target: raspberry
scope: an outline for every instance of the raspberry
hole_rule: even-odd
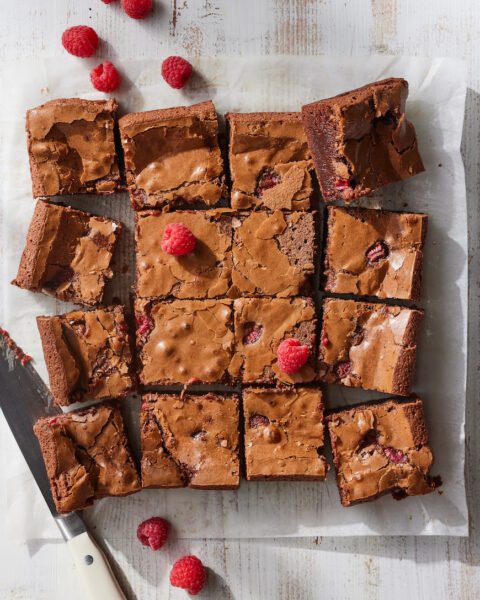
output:
[[[402,464],[407,462],[407,458],[405,454],[400,450],[390,447],[383,447],[382,449],[385,456],[392,462],[396,464]]]
[[[372,264],[384,259],[388,256],[389,252],[387,245],[383,241],[379,241],[374,244],[368,249],[366,253],[366,257],[369,263]]]
[[[199,593],[203,587],[206,579],[206,571],[201,561],[196,556],[188,555],[181,558],[175,562],[170,573],[170,582],[173,586],[186,589],[190,595],[195,595]]]
[[[299,341],[295,339],[287,339],[282,341],[278,348],[277,353],[278,361],[280,368],[284,373],[293,374],[299,371],[306,363],[309,357],[310,352],[307,345],[301,345]]]
[[[184,87],[192,73],[192,65],[180,56],[170,56],[163,61],[161,69],[161,74],[164,79],[172,88],[179,89]]]
[[[164,519],[159,517],[153,517],[140,523],[137,529],[137,536],[139,540],[143,545],[148,546],[153,550],[158,550],[166,543],[170,528],[169,522]]]
[[[144,335],[148,335],[152,331],[153,327],[153,323],[151,319],[146,315],[137,315],[135,321],[136,319],[137,330],[137,334],[141,336]]]
[[[253,322],[245,323],[244,329],[243,342],[244,345],[248,345],[256,343],[262,335],[263,331],[263,326]]]
[[[263,195],[264,191],[273,188],[281,182],[281,178],[279,174],[275,170],[271,169],[266,169],[260,176],[257,183],[256,194],[259,198]]]
[[[79,25],[81,26],[74,26],[65,30],[62,35],[62,44],[67,52],[75,56],[83,58],[92,56],[97,50],[99,43],[99,39],[95,30],[88,26]]]
[[[144,19],[150,12],[152,8],[152,0],[122,0],[121,3],[124,10],[127,15],[132,18],[137,20]]]
[[[350,188],[350,181],[346,179],[340,178],[336,180],[335,185],[336,189],[340,191],[346,190],[346,189]]]
[[[110,61],[105,61],[92,70],[90,74],[92,85],[99,91],[108,93],[117,89],[120,83],[120,76],[115,66]]]
[[[269,418],[264,415],[259,414],[255,414],[251,416],[249,420],[249,424],[250,428],[265,427],[269,425],[270,423]]]
[[[103,3],[108,4],[118,1],[116,0],[102,0]]]
[[[163,235],[161,246],[164,252],[176,256],[181,256],[193,252],[196,246],[196,239],[191,231],[186,226],[181,223],[169,223],[165,229]]]
[[[335,369],[335,373],[338,379],[342,379],[346,377],[351,373],[351,369],[352,367],[351,362],[347,361],[341,361],[336,364]]]

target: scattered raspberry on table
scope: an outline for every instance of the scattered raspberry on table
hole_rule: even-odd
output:
[[[192,65],[186,60],[179,56],[170,56],[163,61],[161,70],[162,76],[167,83],[173,88],[178,89],[183,88],[192,74]]]
[[[196,246],[196,239],[192,232],[187,227],[181,223],[170,223],[165,228],[161,244],[163,251],[171,255],[180,256],[193,252]]]
[[[152,6],[152,0],[122,0],[121,3],[124,10],[127,15],[132,18],[137,20],[144,19],[151,12]]]
[[[65,30],[62,35],[62,45],[68,53],[81,58],[89,57],[95,54],[99,44],[99,39],[97,34],[94,29],[88,26],[80,25],[71,27]]]
[[[195,556],[188,555],[181,558],[175,562],[170,573],[170,582],[173,586],[186,589],[190,595],[195,595],[199,593],[203,587],[206,579],[206,570],[202,562]]]
[[[117,89],[120,83],[120,76],[115,66],[110,61],[105,61],[91,71],[90,75],[93,86],[99,91],[109,93]]]
[[[302,345],[298,340],[289,338],[281,342],[277,350],[277,356],[279,365],[282,372],[289,374],[293,374],[299,371],[306,363],[309,357],[309,349],[307,345]]]
[[[143,545],[148,546],[153,550],[159,550],[164,545],[167,540],[170,528],[168,521],[159,517],[153,517],[141,522],[137,529],[137,536],[139,540]]]

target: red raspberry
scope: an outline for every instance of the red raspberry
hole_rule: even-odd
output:
[[[140,523],[137,529],[137,536],[139,540],[143,545],[148,546],[153,550],[158,550],[166,543],[170,528],[170,524],[165,519],[158,517],[153,517]]]
[[[201,561],[196,556],[188,555],[181,558],[175,562],[170,573],[170,582],[173,586],[182,588],[187,590],[189,594],[194,595],[198,594],[203,587],[206,579],[206,571]]]
[[[152,330],[154,325],[152,320],[146,315],[140,314],[136,316],[137,334],[140,336],[144,335],[148,335]]]
[[[144,19],[150,12],[152,8],[152,0],[122,0],[121,3],[124,10],[127,15],[132,18],[137,20]]]
[[[396,464],[402,464],[407,462],[407,458],[405,454],[401,450],[390,447],[383,447],[382,450],[386,457],[392,462]]]
[[[285,373],[289,374],[293,374],[299,371],[306,363],[309,357],[310,352],[307,345],[301,345],[298,340],[290,338],[282,341],[278,348],[277,353],[278,362],[281,370]]]
[[[172,255],[179,256],[185,255],[193,252],[196,246],[196,239],[191,231],[186,226],[181,223],[169,223],[165,229],[163,235],[161,246],[164,252]]]
[[[184,87],[192,73],[192,65],[186,60],[179,56],[170,56],[163,61],[161,69],[161,74],[164,79],[172,88],[179,89]]]
[[[98,91],[109,93],[117,89],[120,83],[120,76],[115,66],[110,61],[105,61],[92,70],[90,74],[92,84]]]
[[[83,58],[92,56],[97,50],[99,43],[99,39],[97,34],[94,29],[88,26],[79,25],[81,26],[74,26],[65,30],[62,35],[62,44],[67,52],[75,56]]]
[[[102,0],[103,3],[108,4],[118,1],[116,0]]]

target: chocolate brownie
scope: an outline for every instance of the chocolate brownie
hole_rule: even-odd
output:
[[[406,179],[425,170],[418,150],[415,129],[405,116],[405,105],[408,94],[408,82],[397,77],[371,83],[355,90],[303,106],[302,115],[307,137],[324,199],[328,202],[337,199],[352,200],[369,194],[387,184]]]
[[[291,388],[282,389],[248,388],[243,391],[243,401],[245,425],[245,452],[247,480],[261,479],[266,480],[325,480],[327,469],[326,459],[323,454],[324,434],[322,392],[317,388]]]
[[[433,455],[428,443],[428,435],[423,413],[422,401],[416,397],[402,402],[392,398],[376,403],[365,404],[334,412],[328,416],[327,421],[330,436],[334,462],[342,505],[347,507],[357,503],[373,500],[385,494],[391,493],[398,499],[405,497],[430,493],[439,485],[439,478],[433,478],[429,475],[433,462]]]
[[[127,182],[133,207],[137,210],[148,208],[197,205],[215,206],[226,194],[223,162],[218,142],[218,123],[214,105],[211,100],[187,107],[179,107],[129,114],[121,118],[119,122],[122,143],[124,151]]]
[[[83,410],[40,419],[33,428],[39,441],[51,487],[52,496],[59,513],[66,513],[92,506],[93,501],[108,496],[124,496],[138,491],[141,486],[132,454],[128,444],[120,411],[116,404],[106,403]]]
[[[314,271],[314,263],[316,251],[315,226],[314,214],[304,212],[295,212],[289,213],[278,211],[271,213],[264,211],[241,213],[234,220],[233,271],[232,275],[233,285],[231,295],[242,296],[272,296],[283,297],[300,295],[310,292],[310,281]]]
[[[39,200],[37,204],[28,230],[26,246],[23,252],[16,279],[12,283],[20,288],[49,294],[61,300],[92,306],[96,305],[102,300],[105,284],[113,275],[110,265],[115,245],[122,228],[122,224],[107,218],[93,215],[85,212]]]
[[[205,395],[184,395],[144,394],[140,419],[142,452],[141,469],[143,487],[169,488],[176,487],[186,487],[202,489],[234,489],[239,487],[240,479],[239,454],[239,402],[237,397],[209,393]]]
[[[312,185],[312,176],[313,166],[300,113],[286,113],[246,113],[226,115],[230,130],[230,146],[229,150],[230,170],[233,183],[231,200],[233,208],[241,209],[259,207],[275,210],[279,209],[292,210],[305,210],[310,207],[313,190]]]
[[[422,275],[423,251],[427,227],[427,216],[422,214],[404,213],[367,209],[350,209],[335,207],[328,207],[328,231],[325,262],[326,290],[333,293],[411,300],[418,300],[420,296]]]
[[[409,395],[414,372],[417,346],[416,340],[424,311],[404,307],[337,299],[325,299],[323,306],[323,320],[319,356],[319,368],[320,378],[327,383],[339,383],[343,385],[405,396]]]
[[[103,101],[74,98],[53,100],[28,111],[26,115],[27,142],[34,197],[45,197],[66,194],[85,193],[110,194],[117,190],[121,182],[115,147],[115,118],[118,105],[114,99]]]
[[[52,394],[57,405],[66,405],[91,399],[119,398],[125,396],[134,386],[131,349],[123,306],[114,306],[90,311],[74,311],[62,315],[37,317],[37,323],[41,338]]]

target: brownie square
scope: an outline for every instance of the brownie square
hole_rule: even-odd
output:
[[[85,193],[110,194],[117,190],[121,182],[115,147],[115,118],[118,105],[114,99],[102,101],[75,98],[53,100],[26,112],[27,143],[32,181],[33,197],[45,197],[66,194]]]
[[[240,481],[239,450],[239,401],[237,397],[209,393],[205,395],[182,395],[150,394],[144,395],[140,419],[142,452],[141,471],[143,487],[167,488],[178,487],[187,487],[201,489],[235,489],[239,487]]]
[[[422,401],[418,397],[402,402],[392,398],[384,401],[356,406],[345,410],[339,410],[329,415],[327,420],[341,501],[345,507],[358,503],[373,500],[389,492],[398,499],[405,497],[430,493],[439,485],[439,478],[433,478],[429,475],[433,462],[433,455],[428,443],[428,435],[423,413]]]
[[[53,499],[59,513],[66,513],[92,506],[93,501],[108,496],[124,496],[138,491],[141,486],[134,461],[125,432],[122,416],[117,404],[105,403],[83,410],[40,419],[33,427],[39,442],[50,482]]]
[[[282,389],[248,388],[243,391],[243,401],[245,425],[245,455],[247,480],[325,480],[327,469],[326,459],[323,454],[324,434],[322,392],[318,389],[299,387]]]
[[[145,385],[159,385],[184,384],[197,382],[212,383],[225,383],[228,379],[228,369],[233,353],[233,343],[232,302],[224,299],[214,300],[175,300],[171,302],[137,299],[135,303],[137,354],[140,362],[139,381]]]
[[[113,306],[90,311],[74,311],[62,315],[37,317],[37,325],[40,333],[52,394],[57,405],[66,405],[85,400],[125,397],[134,386],[130,341],[123,306]]]
[[[325,299],[323,306],[323,320],[319,356],[319,366],[320,378],[327,383],[338,383],[343,385],[405,396],[409,395],[414,373],[417,346],[416,340],[424,311],[403,307],[336,299]]]
[[[115,245],[122,228],[122,224],[107,218],[93,215],[85,212],[39,200],[36,205],[28,231],[26,245],[22,255],[16,279],[12,283],[21,288],[37,292],[43,292],[64,301],[93,306],[101,302],[106,282],[112,278],[113,273],[110,267]]]
[[[179,107],[128,114],[120,119],[119,123],[124,154],[127,182],[133,207],[137,210],[150,208],[206,205],[210,207],[216,205],[226,194],[223,161],[218,142],[218,123],[214,105],[211,100],[187,107]]]
[[[312,298],[242,298],[234,301],[235,349],[229,370],[232,377],[246,383],[272,383],[276,381],[287,383],[299,383],[311,381],[315,378],[315,349],[316,327],[315,307]],[[310,355],[307,363],[296,374],[288,374],[281,371],[277,358],[278,347],[282,341],[293,338],[310,348]]]
[[[143,211],[136,213],[136,297],[147,298],[163,298],[167,297],[186,298],[212,298],[226,295],[231,286],[232,256],[232,214],[227,208],[214,211],[180,211],[168,213],[157,211]],[[162,239],[166,226],[173,223],[180,223],[186,226],[196,238],[196,246],[194,252],[181,256],[170,255],[162,249]]]
[[[299,212],[288,213],[280,211],[272,213],[264,211],[256,211],[249,213],[240,213],[234,222],[233,269],[232,277],[233,283],[232,294],[239,296],[270,296],[285,297],[306,294],[311,291],[311,278],[314,272],[314,263],[316,252],[315,219],[313,213]]]
[[[313,190],[312,185],[312,176],[313,166],[300,113],[286,113],[243,113],[226,115],[230,131],[230,143],[229,152],[230,170],[233,183],[231,200],[233,208],[240,209],[261,207],[273,210],[281,209],[290,210],[306,210],[310,207]]]
[[[350,294],[407,300],[418,300],[420,296],[422,275],[423,251],[426,234],[428,217],[422,214],[393,212],[369,209],[328,207],[328,230],[325,263],[326,290],[333,293]]]
[[[302,115],[309,144],[323,196],[327,202],[337,199],[348,201],[367,195],[387,184],[406,179],[425,170],[418,150],[415,129],[405,116],[405,105],[408,94],[408,82],[398,78],[391,78],[369,84],[349,92],[303,106]]]

